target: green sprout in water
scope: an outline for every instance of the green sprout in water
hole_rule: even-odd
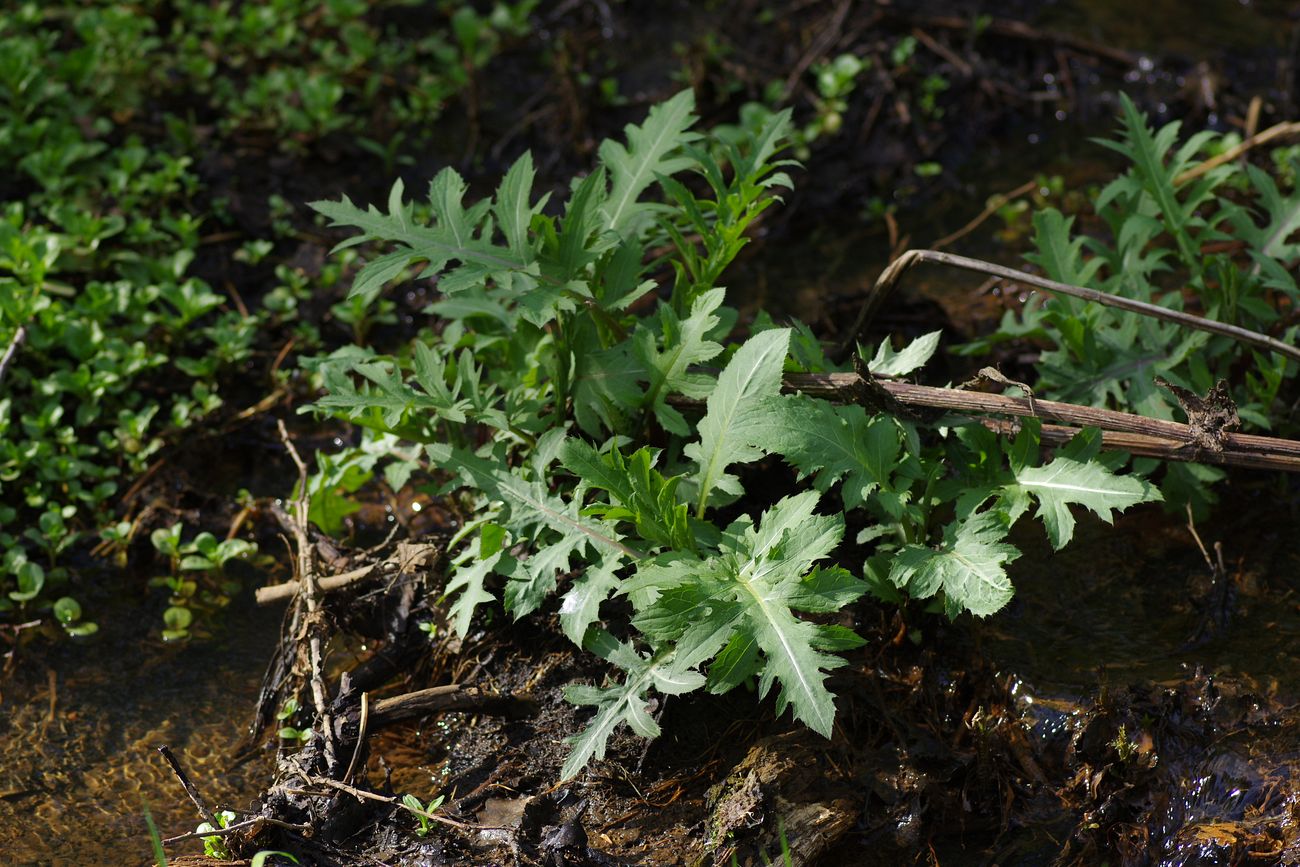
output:
[[[419,837],[426,837],[431,827],[431,821],[428,814],[436,813],[444,802],[446,796],[440,795],[423,805],[419,798],[411,794],[405,794],[402,798],[402,805],[415,816],[419,823],[419,827],[416,832]]]
[[[281,739],[289,741],[305,742],[312,737],[312,728],[297,728],[287,724],[278,729],[278,735]],[[288,698],[276,716],[277,720],[287,723],[299,710],[299,705],[296,698]]]
[[[98,631],[98,625],[94,622],[81,620],[82,612],[80,604],[73,598],[65,596],[56,601],[53,608],[54,616],[63,627],[67,634],[79,637],[92,635]]]

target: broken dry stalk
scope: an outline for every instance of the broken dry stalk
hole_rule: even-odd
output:
[[[847,337],[837,350],[838,357],[846,357],[859,337],[907,271],[920,262],[931,262],[1017,282],[1050,292],[1116,308],[1194,329],[1216,334],[1300,361],[1300,348],[1251,330],[1189,314],[1157,305],[1083,287],[1074,286],[981,260],[936,251],[912,249],[906,252],[885,269],[869,292]]]
[[[338,575],[318,579],[317,586],[322,593],[327,593],[349,585],[367,577],[375,571],[375,564],[370,564]],[[258,605],[265,605],[295,596],[303,586],[302,581],[291,581],[280,584],[258,588],[254,596]]]
[[[1277,138],[1300,136],[1300,122],[1282,122],[1249,137],[1235,146],[1181,173],[1174,179],[1174,183],[1179,186],[1204,174],[1221,165],[1231,162],[1255,147]]]
[[[1056,428],[1055,432],[1044,424],[1044,440],[1068,431],[1065,442],[1081,427],[1098,427],[1104,431],[1103,447],[1171,460],[1191,461],[1300,472],[1300,441],[1223,431],[1221,451],[1205,448],[1196,429],[1189,425],[1105,409],[1034,398],[1024,398],[876,379],[873,385],[905,407],[972,413],[985,413],[1027,417],[1074,426]],[[783,389],[835,401],[853,400],[863,382],[858,373],[794,374],[785,376]],[[992,420],[980,420],[990,427]]]

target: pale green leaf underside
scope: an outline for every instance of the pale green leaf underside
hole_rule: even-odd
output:
[[[901,350],[895,352],[887,339],[882,342],[874,357],[868,366],[872,373],[884,376],[904,376],[923,366],[936,351],[942,331],[934,331],[918,337]]]
[[[1039,502],[1038,516],[1044,523],[1053,547],[1059,550],[1072,539],[1075,520],[1069,509],[1070,504],[1083,505],[1109,524],[1112,519],[1112,510],[1122,510],[1138,503],[1161,500],[1160,492],[1147,481],[1131,476],[1116,476],[1100,464],[1079,462],[1065,457],[1058,457],[1045,466],[1021,469],[1016,475],[1018,488],[1033,495]]]

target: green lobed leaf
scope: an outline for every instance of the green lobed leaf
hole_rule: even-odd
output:
[[[788,351],[791,329],[785,328],[763,332],[750,338],[736,353],[719,378],[716,387],[708,399],[706,414],[699,424],[700,441],[685,446],[684,454],[697,462],[699,469],[695,479],[697,488],[696,517],[702,518],[707,508],[709,497],[716,488],[733,495],[740,492],[736,479],[724,472],[730,464],[754,461],[765,453],[761,440],[761,432],[768,413],[765,401],[779,393],[784,362]]]
[[[802,395],[772,397],[764,404],[765,412],[759,423],[759,435],[768,450],[782,455],[802,476],[815,475],[814,486],[823,493],[838,481],[843,480],[843,498],[846,509],[858,508],[875,488],[887,485],[897,465],[900,451],[900,434],[897,426],[891,419],[883,417],[869,418],[863,408],[857,405],[838,406]]]
[[[513,474],[506,468],[464,450],[441,444],[426,446],[427,453],[437,465],[457,472],[467,484],[506,504],[509,511],[509,526],[534,528],[539,525],[549,527],[564,536],[576,535],[589,542],[616,550],[636,560],[643,555],[618,541],[603,524],[585,519],[577,513],[576,507],[548,493],[540,482],[525,480]]]
[[[600,161],[609,174],[611,183],[609,195],[603,206],[605,227],[627,237],[636,236],[655,206],[638,201],[642,193],[660,176],[669,176],[690,166],[693,161],[687,157],[673,154],[680,146],[698,137],[687,130],[695,123],[693,91],[687,89],[651,109],[646,120],[641,126],[629,125],[625,128],[627,146],[610,139],[603,142],[599,149]]]
[[[918,337],[901,350],[895,352],[888,340],[883,341],[868,366],[872,373],[885,376],[904,376],[923,366],[936,351],[942,331],[934,331]]]
[[[1101,464],[1062,453],[1045,465],[1037,467],[1021,467],[1015,471],[1016,482],[1013,490],[1006,491],[1012,501],[1025,494],[1032,495],[1039,503],[1037,516],[1043,521],[1054,549],[1059,550],[1071,540],[1076,522],[1069,508],[1071,504],[1083,505],[1107,523],[1112,523],[1112,513],[1140,503],[1162,500],[1161,493],[1149,482],[1136,476],[1117,476]],[[1017,518],[1022,505],[1011,516]]]
[[[498,525],[486,524],[480,531],[480,535],[457,559],[454,570],[449,577],[445,592],[446,596],[455,598],[449,610],[451,624],[455,633],[462,638],[466,636],[474,613],[478,606],[492,601],[494,596],[484,588],[487,577],[495,572],[505,554],[501,549],[501,536],[505,533]]]
[[[691,550],[695,544],[689,527],[687,506],[677,501],[676,490],[681,477],[666,479],[654,468],[654,456],[649,448],[641,448],[626,459],[616,447],[601,454],[582,440],[568,439],[560,450],[560,462],[585,484],[608,492],[620,508],[597,505],[587,511],[597,513],[609,520],[629,520],[636,526],[638,535],[653,546],[684,550]]]
[[[986,616],[1000,610],[1012,597],[1013,589],[1004,567],[1020,556],[1019,550],[1004,541],[1008,529],[1004,516],[994,510],[980,513],[946,527],[942,544],[934,549],[910,544],[898,552],[892,564],[889,577],[894,585],[905,590],[914,598],[929,598],[943,591],[949,616],[955,616],[964,609],[978,616]]]
[[[693,398],[705,398],[714,380],[706,374],[690,372],[690,366],[711,360],[722,351],[722,346],[707,337],[721,322],[716,313],[725,298],[725,289],[713,289],[696,298],[686,319],[680,321],[670,305],[661,304],[658,313],[658,332],[647,324],[640,324],[632,336],[632,349],[637,359],[644,367],[649,383],[643,403],[652,410],[664,429],[681,436],[690,436],[690,429],[679,412],[665,402],[670,394],[681,394]]]
[[[670,649],[649,657],[642,656],[631,645],[620,642],[603,629],[590,629],[584,643],[584,647],[627,672],[622,682],[603,688],[574,684],[565,689],[565,698],[575,704],[596,706],[597,713],[582,732],[565,740],[572,748],[561,770],[561,780],[571,779],[592,760],[603,758],[608,740],[618,726],[626,723],[640,736],[650,738],[657,737],[661,729],[648,712],[646,694],[651,688],[668,695],[681,694],[699,689],[706,682],[703,676],[680,665]]]
[[[588,629],[598,618],[600,606],[621,584],[616,572],[622,566],[620,558],[607,556],[598,563],[590,565],[574,581],[563,599],[559,613],[562,629],[570,640],[581,646]]]
[[[723,534],[722,554],[704,559],[674,554],[643,564],[625,589],[639,612],[633,622],[656,646],[675,646],[678,663],[690,667],[719,654],[722,664],[708,676],[711,691],[726,691],[751,675],[758,674],[760,695],[779,684],[778,713],[791,706],[796,718],[829,737],[834,717],[833,698],[824,685],[826,673],[844,662],[817,649],[821,647],[849,645],[845,635],[799,618],[793,610],[827,611],[856,599],[866,591],[866,584],[839,569],[808,572],[813,563],[832,552],[843,535],[842,517],[814,514],[819,495],[813,491],[783,499],[762,515],[756,527],[747,519],[736,522]]]

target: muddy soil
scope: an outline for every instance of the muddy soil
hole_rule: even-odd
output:
[[[1300,852],[1292,771],[1300,756],[1296,643],[1300,624],[1293,583],[1300,559],[1277,524],[1279,506],[1296,520],[1297,490],[1247,483],[1231,493],[1228,509],[1241,518],[1202,531],[1225,546],[1226,575],[1211,573],[1189,531],[1154,508],[1129,515],[1114,529],[1092,520],[1080,524],[1078,544],[1055,556],[1031,533],[1016,541],[1030,552],[1011,570],[1019,592],[1010,608],[985,621],[946,622],[918,608],[856,607],[852,626],[869,641],[828,684],[839,695],[836,734],[828,741],[773,715],[772,705],[745,693],[664,700],[652,710],[665,733],[652,744],[626,733],[612,739],[609,754],[573,781],[556,786],[569,737],[584,716],[561,696],[569,682],[601,682],[602,666],[560,638],[554,611],[510,624],[497,612],[465,639],[426,640],[398,666],[407,672],[372,694],[370,701],[436,684],[457,684],[480,695],[466,709],[370,727],[362,774],[379,794],[444,792],[443,817],[458,823],[418,837],[410,817],[386,805],[367,810],[345,793],[325,802],[274,786],[265,801],[281,818],[321,828],[309,841],[263,832],[257,844],[307,847],[319,863],[486,864],[763,864],[788,856],[793,864],[1290,864]],[[299,754],[279,766],[293,775],[309,758]],[[355,599],[331,603],[354,612],[365,603]],[[354,645],[338,655],[371,659]],[[415,603],[411,617],[438,616]]]

